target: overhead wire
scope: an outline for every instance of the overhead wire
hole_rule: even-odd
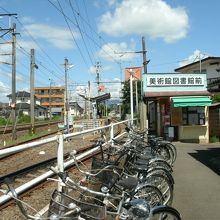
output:
[[[30,53],[25,50],[17,41],[16,43],[16,48],[22,53],[29,58],[30,57]],[[15,59],[17,60],[15,61],[24,67],[29,70],[29,69],[26,65],[25,66],[23,62],[19,62],[19,59]],[[26,77],[26,75],[25,75],[21,73],[20,74],[18,70],[15,71],[21,75],[22,75]],[[45,77],[45,73],[40,70],[40,72],[42,72]],[[2,36],[1,40],[2,38],[5,42],[6,41]],[[40,62],[39,64],[42,66],[42,65]],[[50,72],[48,69],[46,70],[49,72]]]
[[[41,46],[30,33],[25,27],[22,22],[21,22],[17,16],[13,16],[24,29],[24,30],[36,44],[40,49],[47,57],[60,71],[61,69],[52,59]],[[11,13],[9,11],[5,9],[1,6],[0,7],[1,9],[7,13]]]
[[[89,51],[87,45],[85,41],[84,36],[83,34],[80,26],[76,16],[74,12],[73,6],[71,2],[71,0],[69,0],[69,4],[75,19],[77,26],[78,29],[82,38],[83,42],[84,45],[89,58],[91,63],[94,64],[95,62],[92,58],[92,56]]]
[[[47,67],[40,61],[38,62],[38,59],[35,60],[39,63],[40,67],[41,65],[46,71],[47,69],[48,73],[52,74],[57,78],[62,81],[64,81],[64,79],[57,74],[52,70],[51,70]],[[25,49],[23,47],[20,43],[16,42],[16,48],[20,50],[20,52],[27,56],[28,58],[30,57],[30,53]],[[42,51],[46,54],[48,58],[50,58],[47,54],[41,47],[38,43],[32,36],[25,28],[23,24],[22,24],[18,18],[17,19],[22,26],[23,26],[25,30],[29,35],[33,41],[37,44],[39,48],[41,48]],[[45,76],[45,72],[42,72],[40,69],[40,73],[41,71],[44,76]],[[6,10],[1,7],[0,8],[2,9],[7,12],[9,11]],[[49,74],[48,75],[49,77]]]
[[[97,47],[103,50],[103,52],[107,54],[112,60],[113,61],[117,63],[118,64],[120,63],[110,54],[99,45],[91,36],[86,33],[87,32],[82,31],[88,39],[92,41]],[[69,20],[73,25],[77,27],[77,23],[76,25],[72,20],[73,19],[71,19],[66,15],[62,13],[62,10],[57,7],[51,0],[47,0],[53,7],[65,16],[66,20]],[[101,38],[101,36],[98,37]],[[114,53],[114,50],[113,51]]]
[[[97,33],[91,25],[89,21],[88,19],[88,21],[82,17],[80,13],[75,10],[74,10],[77,15],[78,16],[82,19],[83,23],[84,21],[85,23],[90,29],[98,38],[100,40],[102,40],[105,45],[114,52],[117,52],[110,46],[109,45],[100,34]],[[117,60],[113,57],[112,57],[115,62],[117,63]],[[102,48],[99,44],[95,44],[100,48]],[[107,53],[106,54],[110,55],[107,51],[103,51]],[[83,0],[84,4],[85,6],[85,3]]]
[[[63,71],[51,58],[45,51],[41,46],[30,33],[25,27],[21,21],[20,21],[18,17],[15,17],[18,22],[23,28],[25,32],[29,35],[32,40],[46,56],[59,70],[59,71]],[[48,71],[48,73],[52,74],[58,79],[62,81],[64,81],[63,76],[62,78],[62,74],[58,75],[58,74],[53,71],[55,70],[51,70],[42,63],[42,61],[38,61],[38,59],[36,59],[36,62],[46,70]],[[30,57],[30,53],[28,52],[17,42],[17,45],[20,47],[18,48],[23,50],[23,54],[24,54],[29,57]],[[10,13],[7,10],[0,6],[1,9],[8,13]],[[45,74],[44,71],[43,74]],[[49,77],[49,74],[48,75]]]
[[[92,32],[90,25],[91,27],[89,15],[88,14],[87,7],[84,0],[83,1],[83,8],[85,11],[86,18],[88,23],[90,24],[89,28],[91,35],[92,38],[94,38],[93,31]],[[88,41],[88,43],[91,49],[93,55],[94,53],[95,55],[96,47],[95,49],[95,44],[92,44],[91,46],[90,41]],[[79,12],[78,14],[77,12],[77,15],[81,13],[80,12],[79,6],[77,0],[75,0],[76,5]],[[85,29],[84,22],[81,22],[83,26],[84,31]],[[93,46],[94,48],[91,47]]]
[[[63,16],[69,30],[71,34],[73,41],[77,47],[82,58],[84,62],[84,63],[87,67],[88,69],[89,67],[89,66],[79,46],[74,35],[69,23],[66,15],[64,12],[62,7],[59,1],[60,0],[57,0],[58,4],[60,8],[60,11]]]
[[[17,20],[21,25],[24,29],[24,30],[30,37],[33,41],[35,44],[36,42],[36,44],[45,56],[53,63],[55,67],[57,67],[58,70],[62,72],[63,71],[57,63],[55,63],[52,59],[41,46],[37,41],[30,33],[25,27],[21,21],[17,18]]]

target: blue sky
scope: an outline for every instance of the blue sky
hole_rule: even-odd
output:
[[[122,53],[128,51],[141,51],[141,37],[145,37],[147,52],[147,56],[150,61],[148,65],[148,72],[173,72],[175,68],[193,61],[199,57],[212,56],[220,56],[219,48],[217,43],[219,38],[218,15],[220,4],[219,0],[202,1],[178,0],[81,0],[0,0],[0,13],[17,13],[17,17],[12,17],[12,22],[16,23],[18,32],[17,39],[17,90],[29,90],[30,56],[30,49],[34,48],[36,52],[36,62],[39,67],[35,72],[35,86],[49,86],[50,78],[54,85],[64,85],[64,57],[68,58],[70,64],[75,65],[68,70],[69,78],[69,90],[85,92],[89,80],[96,91],[94,66],[97,61],[101,63],[100,75],[101,81],[118,82],[123,79],[124,67],[142,66],[142,55],[133,53]],[[11,66],[1,62],[11,62],[11,57],[0,55],[0,102],[7,101],[6,95],[11,93]],[[119,97],[120,83],[106,83],[106,92],[111,92],[113,97]],[[9,28],[8,17],[0,17],[0,28]],[[9,53],[11,49],[10,45],[0,44],[0,54]],[[12,36],[7,33],[0,41],[2,43],[9,41]],[[74,94],[73,99],[77,98]]]

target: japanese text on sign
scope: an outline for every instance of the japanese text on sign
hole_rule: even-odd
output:
[[[204,84],[204,78],[199,76],[180,76],[171,77],[163,76],[155,76],[151,77],[148,77],[147,80],[147,86],[190,86],[188,85],[194,86],[192,85],[199,86],[203,86]]]

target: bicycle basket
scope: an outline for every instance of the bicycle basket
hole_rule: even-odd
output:
[[[117,167],[113,168],[111,168],[104,170],[95,177],[104,185],[108,187],[109,188],[111,188],[119,178],[119,176],[122,172],[122,169]],[[107,162],[103,162],[103,160],[99,158],[95,157],[93,157],[92,160],[91,170],[92,173],[96,173],[108,165],[112,165],[112,164]],[[115,171],[117,172],[114,172]]]
[[[104,206],[100,206],[93,204],[85,202],[83,202],[72,197],[62,192],[57,192],[59,191],[55,190],[52,195],[49,207],[48,216],[49,218],[51,215],[55,215],[59,216],[59,219],[66,219],[66,218],[62,216],[69,211],[72,210],[72,205],[74,204],[82,209],[82,211],[77,215],[79,215],[83,218],[90,220],[104,220],[105,218],[105,208]],[[73,214],[73,216],[68,216],[68,218],[75,220],[79,217],[75,215],[77,214]]]

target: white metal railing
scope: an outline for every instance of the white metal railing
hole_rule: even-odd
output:
[[[114,126],[116,126],[120,124],[125,123],[129,124],[131,120],[129,120],[131,119],[115,123],[111,123],[110,125],[104,126],[98,128],[86,130],[79,132],[72,133],[68,134],[58,134],[53,137],[42,140],[31,142],[33,143],[24,144],[17,146],[5,149],[0,150],[0,158],[4,156],[5,156],[32,148],[38,147],[44,144],[53,142],[57,142],[57,165],[58,171],[62,172],[66,168],[72,164],[73,164],[73,161],[69,161],[65,163],[64,162],[64,141],[69,138],[77,136],[84,134],[90,133],[108,128],[110,128],[110,137],[108,141],[108,142],[112,142],[112,140],[114,137]],[[52,175],[53,173],[52,171],[48,171],[48,172],[42,175],[23,185],[16,189],[16,192],[19,194],[23,192],[27,189],[29,189],[33,186]],[[0,197],[0,205],[6,202],[10,199],[10,195],[5,195]],[[94,148],[88,151],[89,154],[92,151],[96,152],[99,148],[95,147]],[[58,181],[58,190],[61,190],[62,186],[61,186]],[[86,152],[81,155],[80,154],[78,160],[79,158],[84,156],[87,152]],[[123,135],[122,134],[118,136],[118,137]]]
[[[115,123],[111,123],[110,125],[103,126],[98,128],[90,129],[78,132],[76,132],[68,134],[61,134],[61,133],[53,137],[42,140],[36,141],[30,143],[24,144],[17,146],[5,149],[0,150],[0,158],[5,156],[32,148],[38,147],[44,144],[53,142],[57,141],[58,142],[57,155],[57,166],[59,171],[62,172],[64,169],[64,163],[63,159],[64,155],[64,140],[68,139],[69,138],[97,131],[105,129],[110,128],[110,138],[109,142],[112,142],[112,140],[114,137],[114,126],[124,123],[130,123],[131,119]]]
[[[22,151],[32,148],[38,147],[44,144],[50,143],[53,142],[58,142],[58,147],[59,145],[63,145],[63,143],[59,143],[69,138],[85,134],[91,133],[97,131],[103,130],[109,128],[110,128],[110,140],[112,140],[114,136],[114,126],[124,123],[130,123],[130,119],[128,120],[126,120],[108,125],[96,128],[72,133],[68,134],[58,134],[50,138],[47,138],[42,140],[31,142],[32,143],[23,144],[13,147],[0,150],[0,158],[12,154]],[[63,137],[61,141],[60,139],[60,135]],[[61,147],[63,146],[59,146]]]

